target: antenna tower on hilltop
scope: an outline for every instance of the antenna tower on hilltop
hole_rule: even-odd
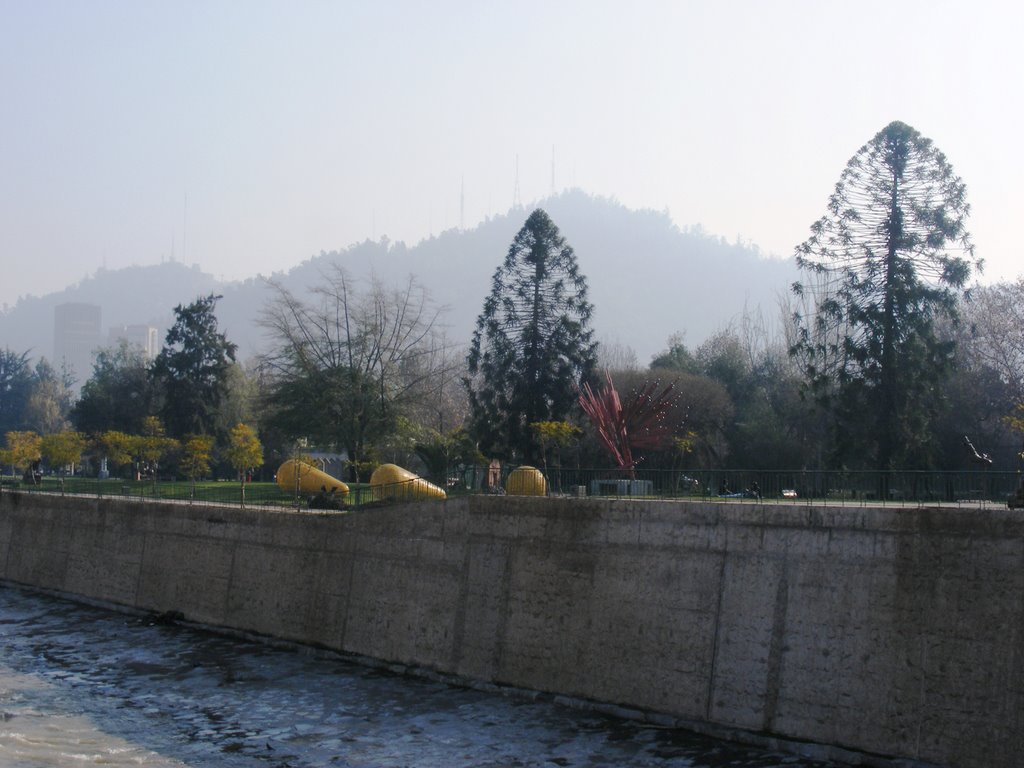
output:
[[[521,208],[519,176],[519,157],[517,152],[515,159],[515,176],[513,202],[513,209]]]
[[[553,144],[552,148],[551,165],[551,197],[555,196],[556,192],[555,171],[555,147]]]
[[[187,263],[186,254],[187,223],[187,211],[188,197],[186,191],[184,200],[183,223],[183,232],[182,255],[182,263]]]

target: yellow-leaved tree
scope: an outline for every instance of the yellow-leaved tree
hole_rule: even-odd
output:
[[[131,464],[134,454],[134,438],[126,433],[114,430],[108,430],[93,437],[94,450],[111,465],[116,468]]]
[[[210,463],[215,442],[212,436],[200,434],[188,434],[182,444],[182,455],[180,466],[191,482],[190,497],[194,499],[196,481],[210,473]]]
[[[25,473],[25,479],[35,484],[37,480],[37,474],[31,469],[41,458],[41,443],[42,439],[37,433],[29,431],[12,431],[5,434],[6,443],[5,459],[16,471]]]
[[[561,449],[569,447],[576,443],[582,434],[582,430],[566,421],[541,421],[530,424],[530,428],[534,434],[541,448],[541,455],[543,459],[545,474],[548,474],[548,456],[553,452],[560,468],[561,464]]]
[[[263,451],[262,446],[254,430],[247,425],[239,423],[231,430],[225,455],[231,465],[241,475],[241,502],[243,507],[245,503],[245,485],[248,471],[263,465]]]
[[[40,446],[41,453],[51,468],[60,467],[61,492],[64,493],[64,480],[67,466],[69,466],[74,474],[74,465],[79,463],[87,445],[86,435],[76,431],[63,431],[41,437]]]
[[[144,420],[142,434],[137,436],[133,436],[132,445],[132,453],[139,465],[139,476],[144,472],[152,475],[154,492],[156,488],[160,462],[180,445],[174,438],[166,437],[164,428],[158,417],[150,416]]]

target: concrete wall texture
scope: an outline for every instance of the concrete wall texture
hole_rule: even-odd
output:
[[[624,705],[722,727],[944,766],[1017,767],[1024,761],[1024,518],[1007,510],[908,509],[496,497],[471,497],[340,514],[240,509],[8,493],[0,495],[0,579],[153,611],[180,611],[191,621],[258,633],[491,682]]]

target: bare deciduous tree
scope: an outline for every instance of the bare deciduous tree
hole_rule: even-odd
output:
[[[336,267],[311,289],[307,301],[278,284],[272,284],[277,295],[264,311],[261,322],[274,339],[275,349],[262,358],[271,423],[293,438],[304,437],[321,446],[332,446],[346,451],[358,481],[358,467],[371,444],[392,429],[398,416],[420,407],[444,389],[444,382],[453,378],[451,366],[455,363],[438,325],[442,310],[433,304],[425,288],[412,276],[398,288],[388,288],[374,276],[363,291],[342,267]]]
[[[1014,283],[1001,283],[973,289],[971,299],[965,307],[965,317],[971,332],[971,339],[963,345],[963,352],[968,358],[980,363],[996,372],[1001,380],[1012,389],[1017,400],[1024,403],[1024,278],[1019,278]]]

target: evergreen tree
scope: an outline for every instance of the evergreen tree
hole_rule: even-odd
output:
[[[153,413],[156,406],[154,388],[145,356],[140,348],[131,346],[128,342],[122,340],[117,346],[100,350],[95,361],[92,375],[82,388],[80,398],[73,406],[70,415],[71,420],[79,430],[93,434],[111,430],[129,433],[139,432],[145,418]]]
[[[797,263],[806,276],[792,288],[802,306],[794,313],[796,336],[791,352],[800,359],[815,399],[827,407],[835,422],[835,461],[884,468],[927,463],[929,427],[936,410],[939,385],[950,369],[954,344],[939,333],[937,320],[957,320],[959,297],[974,268],[980,269],[965,225],[968,212],[965,185],[930,140],[903,123],[893,121],[855,154],[841,175],[824,216],[812,226],[812,236],[797,249]]]
[[[596,347],[589,324],[593,306],[588,301],[586,280],[579,271],[574,253],[546,213],[539,209],[532,213],[513,241],[503,264],[494,273],[491,290],[478,319],[467,361],[469,374],[464,380],[469,396],[472,428],[482,450],[501,457],[533,461],[542,455],[530,425],[539,422],[564,420],[576,400],[576,389],[582,380],[589,379],[596,362]]]
[[[235,358],[236,345],[228,341],[223,333],[218,332],[214,309],[219,296],[211,295],[200,298],[186,306],[178,305],[174,310],[176,321],[167,334],[164,348],[154,362],[153,372],[162,389],[164,400],[162,415],[168,431],[171,435],[180,437],[190,433],[201,434],[211,433],[214,429],[220,404],[225,395],[229,369]]]
[[[0,351],[0,434],[23,429],[26,425],[26,414],[33,387],[34,379],[27,352],[17,353],[6,347]]]
[[[676,333],[669,336],[667,348],[653,357],[649,367],[653,371],[661,370],[696,374],[700,372],[700,365],[686,345],[682,334]]]

